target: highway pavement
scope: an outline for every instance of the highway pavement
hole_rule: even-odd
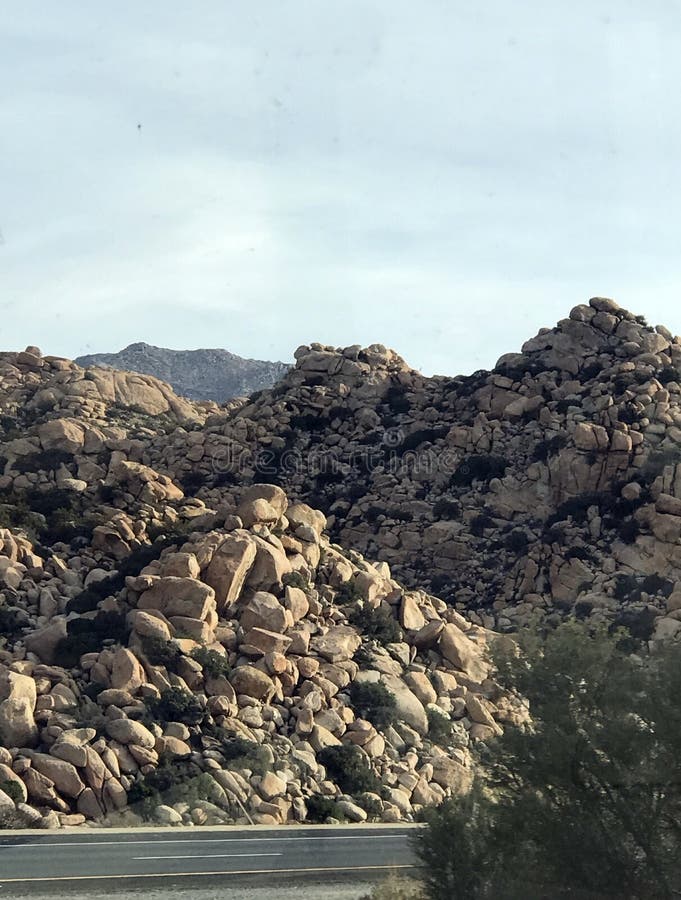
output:
[[[169,880],[178,885],[222,882],[247,883],[256,879],[259,884],[301,883],[310,878],[317,880],[333,875],[364,880],[395,870],[412,868],[415,861],[408,841],[414,829],[396,826],[290,827],[267,829],[167,829],[158,831],[110,830],[59,832],[4,832],[0,834],[0,897],[15,896],[29,889],[57,888],[62,897],[72,887],[80,892],[87,889],[110,890],[151,888]]]

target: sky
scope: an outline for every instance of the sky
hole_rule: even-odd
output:
[[[136,340],[179,349],[219,346],[248,357],[289,360],[300,343],[387,344],[427,374],[459,374],[494,365],[495,360],[594,295],[614,297],[624,307],[681,333],[681,117],[677,114],[681,70],[681,10],[677,0],[522,0],[418,0],[274,0],[120,1],[113,5],[5,0],[0,7],[0,350],[16,350],[35,343],[46,353],[69,356],[118,350]]]

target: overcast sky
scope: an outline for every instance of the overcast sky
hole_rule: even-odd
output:
[[[485,367],[595,294],[609,296],[655,322],[681,332],[681,116],[681,8],[677,0],[478,0],[313,0],[120,1],[115,3],[4,1],[0,13],[0,349],[21,349],[30,342],[61,355],[115,350],[137,340],[175,348],[223,347],[249,357],[290,359],[297,345],[315,340],[336,345],[386,343],[423,371],[455,374]]]

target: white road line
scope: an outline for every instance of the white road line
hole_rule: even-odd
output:
[[[278,857],[284,855],[281,853],[247,853],[243,854],[213,854],[201,855],[197,854],[172,856],[153,856],[133,857],[132,859],[137,861],[144,860],[163,860],[186,859],[230,858],[244,858],[267,857]]]
[[[76,847],[118,846],[151,844],[152,845],[172,844],[215,843],[246,843],[259,842],[271,843],[279,841],[293,842],[369,840],[388,840],[403,838],[402,834],[397,833],[388,835],[349,835],[297,837],[257,838],[227,838],[177,839],[147,840],[140,841],[134,840],[73,842],[69,841],[59,842],[49,842],[35,841],[19,844],[0,844],[0,849],[32,849],[47,847],[59,847],[65,849]]]
[[[225,871],[154,873],[55,876],[49,877],[41,876],[34,878],[0,878],[0,885],[18,883],[40,883],[82,881],[108,881],[113,879],[176,878],[182,877],[191,878],[222,876],[238,876],[277,875],[307,873],[326,873],[372,871],[390,871],[415,868],[414,864],[395,864],[391,865],[330,867],[320,867],[268,870],[229,870]]]

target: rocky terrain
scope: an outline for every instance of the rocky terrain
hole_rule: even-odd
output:
[[[230,410],[179,400],[166,386],[152,378],[81,367],[30,348],[0,358],[2,450],[0,557],[0,812],[4,825],[52,827],[86,823],[133,824],[147,818],[166,824],[267,823],[337,820],[394,822],[415,817],[419,809],[467,787],[471,777],[470,746],[524,715],[491,678],[483,653],[489,634],[425,591],[403,589],[384,562],[375,565],[328,540],[325,515],[305,504],[291,501],[278,485],[256,484],[234,493],[232,484],[214,508],[185,494],[179,482],[143,463],[159,433],[201,436],[204,425],[228,420]]]
[[[495,681],[484,655],[488,644],[536,619],[550,624],[570,615],[629,627],[633,642],[678,639],[681,621],[681,339],[597,297],[498,362],[494,370],[456,378],[425,378],[384,346],[337,348],[315,345],[297,350],[296,365],[272,388],[224,405],[183,400],[159,379],[42,356],[36,348],[0,355],[0,815],[16,826],[151,820],[167,823],[407,820],[471,783],[471,748],[527,714]]]
[[[221,403],[236,397],[249,395],[255,391],[273,386],[290,368],[284,363],[249,359],[243,358],[224,349],[203,349],[180,351],[154,346],[141,342],[131,344],[117,353],[102,353],[83,356],[75,360],[82,367],[103,366],[151,375],[171,385],[177,394],[195,400],[209,400]]]
[[[199,497],[212,502],[219,482],[270,481],[282,485],[293,496],[325,511],[333,539],[389,566],[408,587],[425,587],[483,626],[509,631],[537,616],[553,622],[568,613],[623,622],[643,638],[679,631],[681,556],[681,341],[662,326],[654,328],[608,299],[595,298],[499,361],[495,369],[455,378],[426,378],[385,347],[335,349],[319,345],[298,349],[296,367],[274,388],[256,395],[233,410],[226,422],[210,423],[197,434],[174,434],[170,440],[152,442],[148,457],[159,471],[172,471]]]

